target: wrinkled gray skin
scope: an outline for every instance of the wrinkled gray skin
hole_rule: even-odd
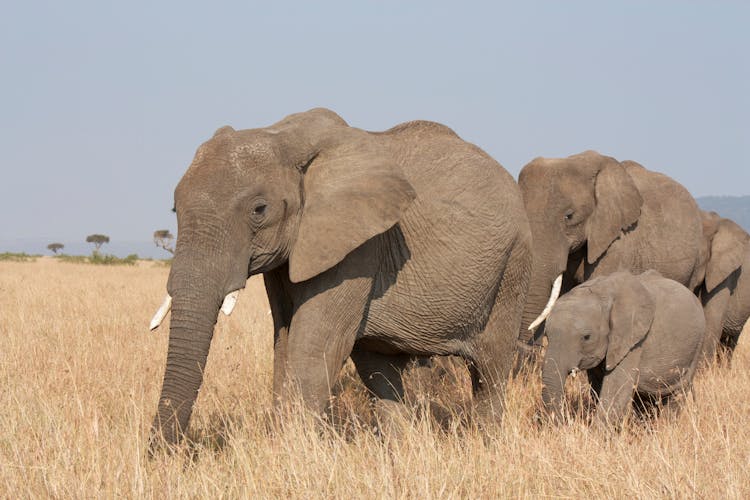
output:
[[[750,277],[747,272],[750,268],[750,235],[734,222],[713,212],[702,211],[706,260],[705,267],[705,280],[700,284],[699,292],[706,316],[707,330],[702,349],[703,356],[708,361],[714,359],[718,345],[723,346],[725,354],[730,357],[736,345],[745,323],[750,316]]]
[[[559,274],[564,273],[562,293],[587,280],[621,270],[637,273],[652,269],[694,290],[702,278],[700,266],[703,241],[700,211],[693,198],[685,188],[667,176],[651,171],[632,161],[621,162],[593,151],[559,159],[537,158],[522,169],[519,180],[533,236],[534,268],[518,341],[523,352],[535,341],[539,342],[543,331],[541,327],[535,337],[527,328],[542,311],[549,297],[553,282]]]
[[[562,415],[563,390],[566,377],[575,368],[587,371],[594,392],[598,396],[597,420],[601,423],[619,424],[629,408],[635,392],[645,401],[666,400],[689,389],[696,367],[705,330],[705,321],[700,301],[692,292],[677,282],[662,277],[653,270],[636,276],[624,271],[587,281],[560,298],[547,320],[546,329],[548,343],[543,365],[543,401],[547,409],[559,419]]]
[[[199,389],[219,308],[226,293],[244,287],[249,276],[263,272],[274,323],[274,400],[280,405],[299,393],[309,410],[325,410],[330,390],[346,358],[350,355],[365,385],[377,397],[390,403],[403,398],[401,371],[414,356],[458,355],[469,361],[480,410],[498,409],[503,385],[512,359],[531,266],[530,233],[519,189],[512,178],[495,160],[442,125],[422,121],[410,122],[376,134],[351,127],[332,111],[317,109],[290,116],[267,128],[237,131],[225,126],[202,146],[174,192],[179,234],[167,289],[173,298],[167,364],[152,435],[161,432],[168,442],[176,442],[186,427]]]

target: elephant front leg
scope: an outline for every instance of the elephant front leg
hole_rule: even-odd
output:
[[[372,279],[357,272],[348,273],[345,269],[335,268],[313,279],[296,285],[297,290],[293,294],[292,299],[295,306],[286,343],[286,356],[285,373],[279,384],[282,401],[288,401],[292,395],[299,395],[308,409],[322,414],[328,404],[332,388],[345,361],[351,353],[357,335],[363,324],[371,289]]]
[[[637,387],[639,374],[638,365],[640,361],[640,347],[632,351],[609,373],[605,373],[601,383],[599,398],[597,404],[596,425],[601,428],[607,428],[620,425],[625,417],[632,404],[634,394]]]
[[[288,274],[288,265],[286,264],[279,268],[264,274],[264,281],[274,324],[274,354],[273,377],[273,392],[275,405],[280,404],[282,387],[286,374],[289,327],[291,323],[293,307],[288,292],[289,285]]]

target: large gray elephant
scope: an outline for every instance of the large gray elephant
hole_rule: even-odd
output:
[[[706,260],[705,269],[705,278],[699,290],[706,317],[707,331],[702,350],[703,356],[708,360],[712,360],[716,353],[717,346],[722,345],[729,357],[736,346],[744,325],[750,316],[750,240],[750,236],[745,230],[729,219],[723,218],[714,212],[702,211]]]
[[[701,215],[694,199],[684,187],[665,175],[650,171],[632,161],[619,162],[592,150],[566,158],[557,159],[537,158],[522,168],[519,180],[533,236],[534,267],[519,337],[519,346],[523,352],[535,340],[532,330],[542,323],[558,295],[589,279],[621,270],[637,273],[653,269],[693,290],[700,283],[703,242]],[[539,330],[536,341],[542,336]]]
[[[381,400],[394,402],[403,398],[401,371],[413,356],[458,355],[468,360],[479,410],[486,413],[500,408],[502,389],[512,360],[531,267],[531,237],[520,191],[513,179],[495,160],[442,125],[423,121],[408,122],[381,133],[353,128],[332,111],[317,109],[289,116],[266,128],[236,131],[225,126],[199,148],[192,163],[174,192],[179,234],[167,287],[169,296],[151,326],[155,326],[172,307],[167,364],[152,435],[162,433],[168,442],[175,442],[186,428],[201,382],[218,310],[231,311],[237,292],[251,275],[263,273],[274,322],[274,360],[273,389],[276,401],[286,401],[298,393],[308,408],[317,412],[326,409],[330,388],[349,355],[368,389]]]
[[[677,282],[664,278],[653,270],[636,276],[628,272],[619,272],[587,281],[560,298],[547,320],[545,331],[549,339],[542,370],[543,388],[542,397],[546,408],[554,415],[561,417],[565,378],[575,369],[586,370],[593,390],[597,397],[597,418],[600,423],[620,423],[636,393],[643,402],[669,401],[674,396],[688,390],[694,375],[705,330],[705,320],[700,301],[692,292]]]

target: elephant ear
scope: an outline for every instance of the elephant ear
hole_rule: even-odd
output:
[[[655,304],[653,298],[649,292],[635,276],[624,272],[610,275],[610,279],[614,279],[612,295],[613,299],[610,311],[609,325],[610,329],[606,359],[606,367],[608,371],[614,369],[635,346],[644,339],[650,329],[655,313]]]
[[[722,218],[719,222],[710,244],[710,256],[706,268],[705,286],[707,291],[710,292],[742,266],[750,237],[743,229],[731,220]]]
[[[320,152],[304,173],[303,186],[304,203],[297,238],[292,248],[289,260],[289,278],[294,283],[307,280],[331,268],[340,262],[352,251],[371,238],[386,231],[399,222],[404,212],[415,198],[416,193],[399,166],[390,158],[372,145],[369,140],[360,139]]]
[[[612,158],[604,157],[605,164],[598,172],[595,179],[595,192],[596,204],[587,226],[587,242],[588,250],[587,259],[589,263],[594,263],[620,235],[622,231],[634,224],[639,218],[643,201],[640,193],[634,183],[621,164]]]

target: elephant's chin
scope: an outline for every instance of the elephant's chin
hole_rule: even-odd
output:
[[[584,357],[578,365],[577,369],[582,370],[587,370],[592,369],[601,364],[603,358],[593,357]]]

